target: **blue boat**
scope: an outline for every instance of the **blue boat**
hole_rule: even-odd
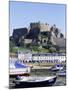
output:
[[[17,61],[10,63],[10,67],[9,76],[12,77],[17,78],[15,77],[24,75],[29,76],[30,72],[30,67],[29,67],[24,64],[22,64],[22,62],[18,60]]]

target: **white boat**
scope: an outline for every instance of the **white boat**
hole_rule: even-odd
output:
[[[9,73],[10,77],[15,77],[15,79],[17,75],[18,76],[27,75],[27,77],[30,73],[30,67],[26,66],[26,65],[21,63],[21,62],[17,60],[17,61],[10,63],[10,68]]]
[[[35,87],[42,87],[51,86],[56,82],[56,78],[58,77],[54,76],[49,76],[45,77],[33,76],[25,77],[21,76],[23,77],[18,77],[15,81],[14,79],[15,87],[16,88],[22,88]]]
[[[66,76],[66,70],[61,70],[63,71],[58,71],[56,74],[56,75],[61,76]]]
[[[52,71],[56,71],[64,69],[63,68],[63,66],[59,64],[55,65],[51,68]]]

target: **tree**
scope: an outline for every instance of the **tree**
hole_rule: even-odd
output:
[[[13,47],[15,47],[15,46],[14,42],[10,41],[9,40],[9,44],[10,48],[9,47],[10,52],[13,52]]]

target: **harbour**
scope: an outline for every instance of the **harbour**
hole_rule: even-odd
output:
[[[57,76],[56,82],[51,86],[65,86],[66,84],[66,76],[61,76],[57,75],[57,72],[59,71],[54,72],[56,71],[52,71],[47,69],[31,69],[31,71],[30,76],[37,77],[38,77],[40,76],[44,78],[50,76]],[[10,88],[15,88],[15,83],[12,83],[13,79],[14,78],[10,78],[9,81]],[[46,87],[45,85],[44,87]],[[20,88],[20,87],[19,86],[19,88]],[[27,87],[26,86],[26,88],[27,88]]]

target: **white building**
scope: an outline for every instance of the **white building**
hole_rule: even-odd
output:
[[[30,44],[32,41],[32,39],[24,39],[24,43],[26,44]]]
[[[26,62],[32,61],[32,54],[30,53],[26,53],[20,52],[22,53],[18,53],[18,59],[24,61],[28,61]]]
[[[42,61],[47,62],[51,62],[55,63],[56,62],[60,63],[65,61],[66,59],[66,57],[64,56],[33,56],[33,60],[36,61]]]
[[[46,24],[42,23],[41,22],[40,27],[41,32],[50,31],[50,29],[49,24]]]
[[[66,56],[64,55],[44,55],[46,54],[42,55],[38,55],[38,54],[33,55],[30,53],[24,53],[22,52],[18,54],[18,59],[20,60],[29,62],[30,61],[37,61],[41,62],[40,61],[46,62],[59,63],[67,61],[66,60]]]

